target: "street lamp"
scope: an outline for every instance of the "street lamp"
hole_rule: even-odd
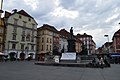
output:
[[[0,0],[0,19],[1,17],[2,12],[3,13],[2,7],[3,3],[3,0]]]
[[[104,37],[107,37],[108,41],[108,54],[109,52],[109,35],[104,35]]]

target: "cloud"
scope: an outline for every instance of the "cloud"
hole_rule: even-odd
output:
[[[114,33],[115,32],[120,28],[118,24],[120,21],[120,0],[4,0],[4,4],[3,9],[6,10],[10,11],[15,8],[20,9],[18,10],[23,9],[35,18],[39,25],[40,26],[45,23],[47,23],[54,26],[59,30],[62,28],[64,28],[69,31],[70,27],[73,27],[74,29],[74,34],[80,33],[81,34],[86,33],[92,35],[97,45],[97,47],[102,45],[106,40],[104,37],[105,34],[109,34],[110,38],[110,41],[113,41],[111,40]],[[98,35],[99,33],[99,37]],[[10,4],[7,4],[8,3]]]
[[[72,11],[61,8],[63,7],[59,7],[55,9],[54,12],[50,13],[54,16],[57,17],[65,17],[69,18],[74,19],[79,16],[77,15],[80,14],[76,11]]]

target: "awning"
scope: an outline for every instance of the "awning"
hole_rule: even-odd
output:
[[[120,57],[120,53],[112,53],[111,56],[114,57],[118,57],[116,56]]]
[[[0,55],[6,55],[4,53],[0,52]]]
[[[40,51],[40,54],[44,54],[45,52],[44,51]]]
[[[29,55],[34,55],[34,53],[29,53]]]
[[[110,55],[113,57],[120,57],[120,55]]]

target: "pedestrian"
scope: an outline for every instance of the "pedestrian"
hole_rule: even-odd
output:
[[[93,58],[92,63],[93,67],[97,66],[96,65],[96,60],[97,59]]]
[[[108,59],[104,59],[104,62],[107,67],[110,67],[110,61],[109,63]]]
[[[101,68],[103,69],[104,67],[104,61],[102,57],[101,56],[99,63]]]

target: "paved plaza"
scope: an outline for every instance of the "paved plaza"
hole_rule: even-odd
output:
[[[33,64],[37,61],[9,61],[7,62],[0,62],[0,80],[120,80],[120,64],[112,64],[110,68],[103,68],[105,69],[97,68],[88,68],[72,67],[68,67],[52,66],[42,66]]]

